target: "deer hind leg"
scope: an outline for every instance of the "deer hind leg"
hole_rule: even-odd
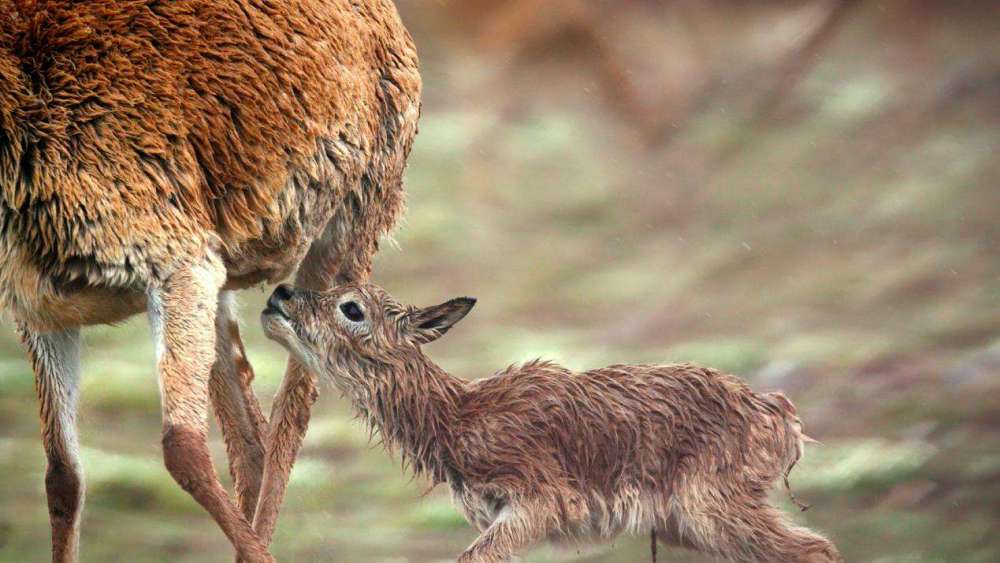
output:
[[[497,517],[491,524],[458,558],[458,563],[499,563],[509,561],[524,550],[543,540],[546,534],[544,519],[544,515],[533,512],[529,506],[508,505],[501,509]]]
[[[785,521],[781,513],[762,499],[730,491],[703,490],[698,493],[679,492],[672,516],[676,525],[670,542],[721,556],[730,561],[757,562],[785,561],[803,563],[831,563],[841,561],[839,552],[829,540],[805,528],[792,525]]]
[[[266,447],[264,475],[262,479],[260,495],[253,523],[254,529],[267,545],[272,539],[289,476],[307,430],[312,407],[318,396],[316,375],[311,373],[293,359],[289,358],[282,383],[273,401]],[[361,212],[366,206],[359,204],[344,204],[327,225],[322,236],[314,241],[298,269],[295,280],[297,286],[319,291],[328,290],[339,283],[367,279],[370,273],[372,257],[377,249],[379,236],[386,230],[379,221],[389,220],[381,215]]]
[[[56,563],[70,563],[78,560],[80,517],[84,502],[84,483],[79,458],[76,423],[77,402],[79,383],[79,329],[45,333],[35,333],[23,326],[18,326],[18,332],[29,353],[35,374],[42,426],[42,438],[47,460],[45,479],[52,538],[52,560]]]
[[[210,254],[197,264],[182,267],[168,278],[162,286],[149,289],[149,313],[157,343],[158,368],[163,416],[163,448],[165,465],[176,482],[210,513],[244,560],[255,562],[269,562],[273,560],[246,520],[233,503],[217,478],[207,444],[207,417],[210,373],[215,359],[215,332],[214,323],[219,291],[225,279],[225,269],[218,257]]]
[[[241,338],[235,310],[235,298],[232,291],[222,291],[220,295],[215,321],[216,339],[216,358],[211,373],[209,384],[210,399],[224,437],[231,475],[234,481],[238,506],[248,522],[252,522],[260,488],[264,462],[264,448],[263,439],[267,426],[258,401],[252,390],[254,373],[246,355]]]

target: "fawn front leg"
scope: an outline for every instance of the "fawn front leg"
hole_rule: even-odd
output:
[[[163,416],[163,448],[165,465],[177,483],[210,513],[234,546],[240,557],[249,562],[273,562],[272,558],[247,521],[232,502],[216,476],[207,443],[207,421],[209,378],[215,357],[215,316],[219,291],[227,275],[220,259],[214,255],[207,255],[200,263],[183,266],[171,275],[162,285],[149,290],[149,313],[157,343],[158,368]]]
[[[252,388],[254,373],[246,354],[241,338],[236,313],[235,297],[233,291],[224,291],[220,293],[215,325],[216,331],[216,359],[212,369],[209,385],[210,399],[225,441],[230,473],[234,481],[238,506],[248,522],[252,521],[257,503],[264,463],[264,440],[267,424]]]
[[[18,332],[29,353],[34,370],[42,424],[42,438],[47,460],[45,480],[52,539],[52,562],[57,563],[74,563],[78,558],[80,516],[84,502],[84,484],[79,458],[76,423],[79,381],[79,328],[55,332],[36,333],[19,324]]]
[[[527,508],[514,505],[506,505],[492,523],[458,558],[458,563],[500,563],[509,561],[517,554],[545,538],[545,527],[542,521]]]

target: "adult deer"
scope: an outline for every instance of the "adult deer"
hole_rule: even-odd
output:
[[[210,513],[245,561],[271,561],[267,548],[287,478],[316,394],[314,378],[291,360],[273,409],[269,431],[249,385],[254,375],[245,357],[234,316],[232,290],[294,276],[297,284],[318,290],[368,276],[379,237],[393,225],[402,207],[401,177],[419,114],[420,81],[413,44],[390,0],[293,0],[277,3],[248,0],[206,0],[77,2],[0,0],[0,304],[12,315],[33,363],[40,403],[54,562],[76,561],[84,488],[75,435],[80,327],[112,323],[147,310],[156,340],[162,406],[164,463],[175,480]],[[235,505],[216,477],[206,442],[208,402],[220,419],[238,497]]]

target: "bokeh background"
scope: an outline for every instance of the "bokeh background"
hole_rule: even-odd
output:
[[[999,561],[1000,557],[1000,25],[1000,5],[993,1],[407,0],[398,3],[421,53],[426,94],[421,125],[408,170],[409,212],[379,259],[375,278],[405,301],[424,305],[466,293],[481,299],[472,316],[427,351],[449,370],[466,377],[483,377],[512,362],[545,356],[579,369],[617,362],[699,361],[743,376],[759,389],[784,389],[796,402],[810,434],[821,440],[792,475],[792,486],[813,508],[792,518],[830,534],[850,561]],[[216,526],[171,480],[161,463],[157,390],[148,322],[139,317],[121,327],[86,329],[81,434],[89,497],[83,523],[83,561],[228,561],[231,550]],[[427,483],[413,479],[376,446],[329,385],[324,391],[288,494],[273,550],[281,561],[439,561],[455,556],[474,537],[441,488],[421,497]],[[46,561],[49,543],[36,405],[30,368],[6,323],[0,336],[0,561]],[[265,409],[279,381],[285,355],[262,337],[256,318],[268,289],[244,292],[245,332]],[[622,538],[612,545],[575,550],[540,547],[526,561],[643,561],[649,540]],[[218,469],[228,481],[218,433],[213,441]],[[670,550],[670,560],[702,561],[706,558]]]

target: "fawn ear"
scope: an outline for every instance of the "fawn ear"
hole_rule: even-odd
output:
[[[408,331],[412,338],[420,343],[427,343],[437,339],[468,314],[476,302],[476,298],[463,297],[453,299],[441,304],[417,310],[410,314]]]

